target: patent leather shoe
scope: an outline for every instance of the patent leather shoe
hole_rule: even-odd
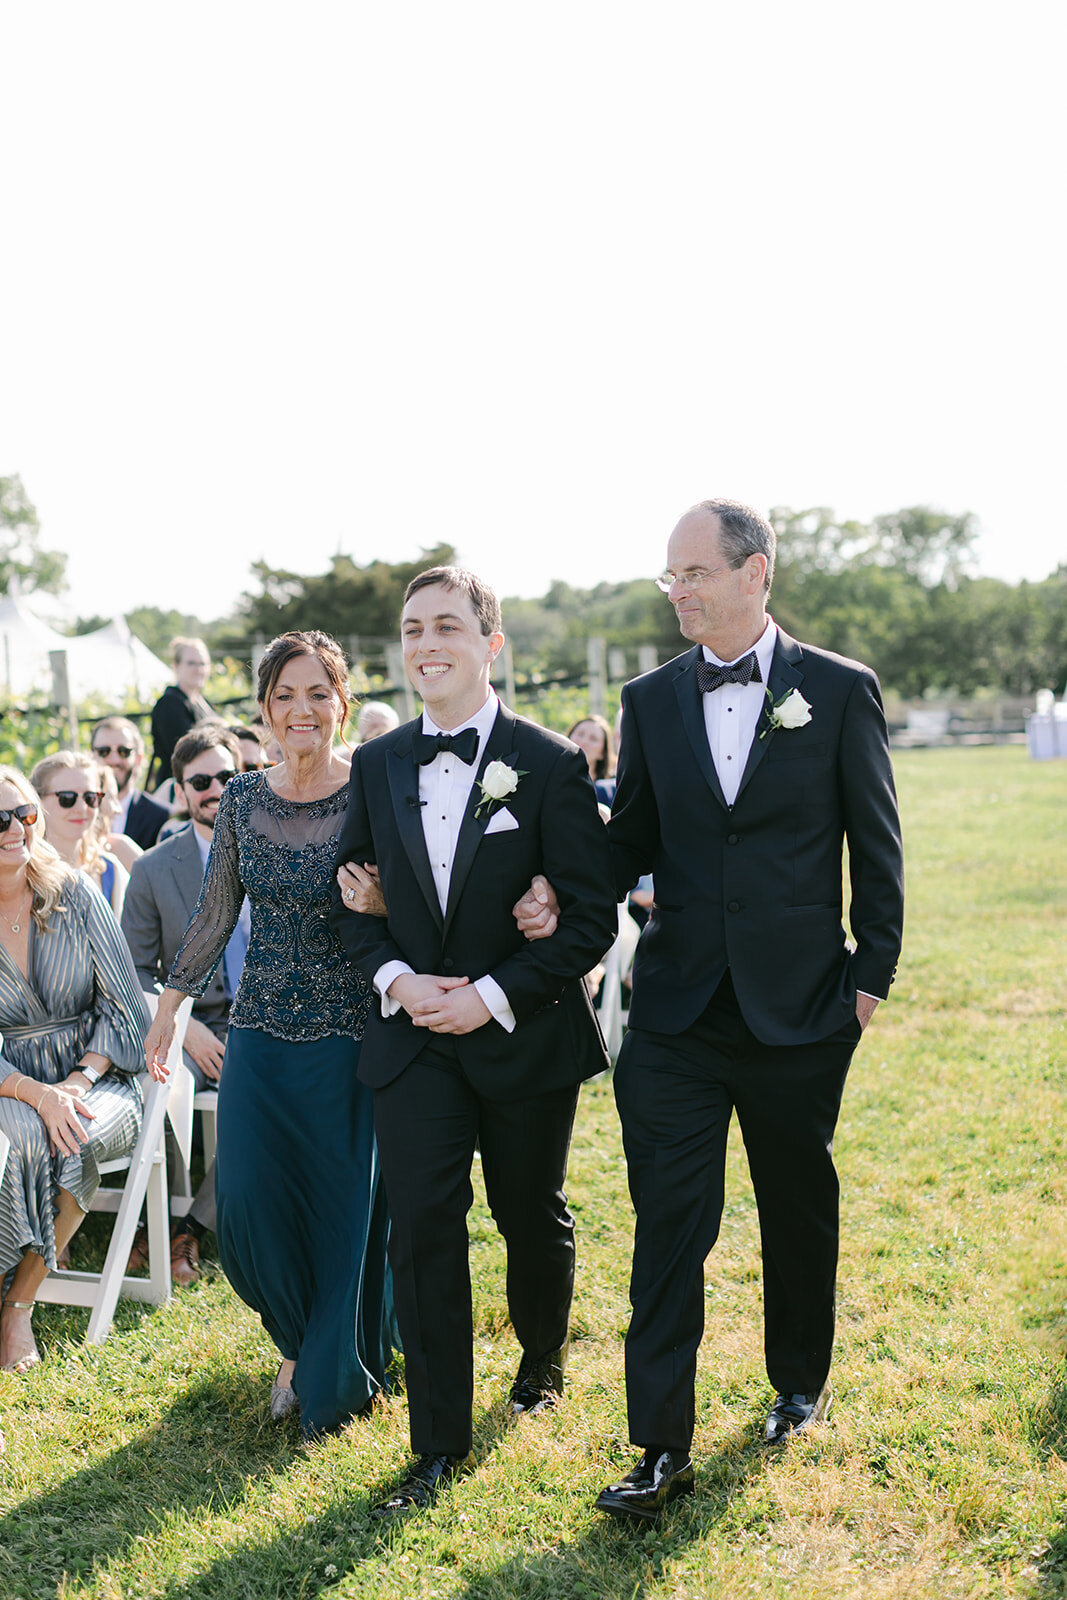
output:
[[[404,1517],[432,1505],[442,1486],[458,1476],[470,1471],[474,1464],[473,1453],[465,1456],[424,1454],[416,1458],[407,1476],[385,1500],[373,1506],[369,1514],[373,1520],[386,1520]]]
[[[828,1383],[817,1393],[778,1393],[773,1407],[767,1419],[764,1434],[764,1443],[773,1445],[783,1443],[805,1432],[825,1419],[832,1405],[833,1393]]]
[[[564,1371],[570,1341],[565,1341],[564,1345],[558,1349],[536,1358],[524,1353],[509,1395],[508,1409],[512,1416],[535,1414],[555,1407],[562,1397],[564,1389]]]
[[[663,1451],[656,1454],[646,1450],[634,1470],[619,1481],[602,1490],[595,1503],[596,1508],[618,1516],[647,1521],[655,1520],[672,1501],[695,1492],[694,1473],[691,1460]]]

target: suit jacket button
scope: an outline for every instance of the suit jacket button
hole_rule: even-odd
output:
[[[741,909],[741,903],[735,900],[731,900],[727,905],[728,912],[733,913],[738,913]]]
[[[731,833],[727,837],[726,841],[728,845],[735,845],[739,843],[739,838],[740,836],[735,833]]]
[[[446,971],[450,971],[454,966],[454,959],[445,957],[443,960],[442,964]]]

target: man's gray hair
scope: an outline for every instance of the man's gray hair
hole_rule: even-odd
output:
[[[776,554],[776,534],[771,524],[754,509],[740,502],[719,498],[701,502],[691,510],[713,513],[718,516],[721,530],[720,542],[725,558],[732,567],[740,567],[748,556],[758,553],[767,557],[767,569],[764,586],[766,592],[770,591],[774,571]]]

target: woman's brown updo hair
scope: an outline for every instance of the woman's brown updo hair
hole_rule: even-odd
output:
[[[342,739],[345,744],[344,731],[350,712],[350,696],[347,663],[344,653],[335,639],[320,630],[288,631],[270,641],[260,661],[257,677],[257,697],[266,725],[270,726],[269,703],[284,667],[296,656],[315,655],[321,663],[331,686],[341,702],[343,710],[340,725]]]

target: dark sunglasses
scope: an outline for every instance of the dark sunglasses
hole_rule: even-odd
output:
[[[216,781],[223,787],[235,774],[233,769],[225,769],[212,774],[198,774],[183,780],[198,793],[205,793]]]
[[[12,820],[17,819],[27,828],[37,823],[38,808],[34,805],[28,803],[18,806],[12,810],[0,809],[0,834],[5,833],[10,827]]]
[[[109,745],[93,746],[93,753],[106,760],[114,751],[122,760],[129,760],[135,753],[134,748],[123,745],[113,747]]]
[[[51,797],[56,798],[61,809],[72,809],[79,798],[78,792],[71,790],[51,791]],[[103,791],[83,791],[81,797],[90,809],[97,809],[103,797]]]

